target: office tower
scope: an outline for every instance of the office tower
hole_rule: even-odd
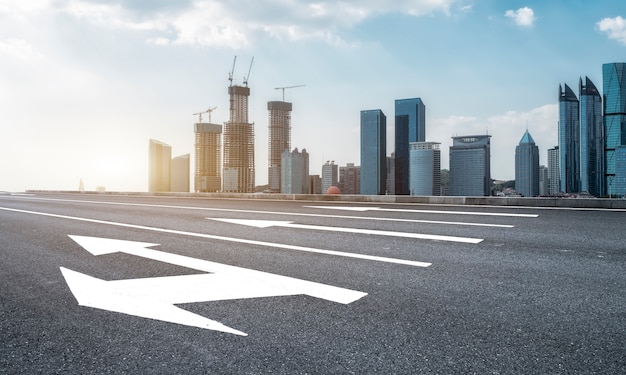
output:
[[[420,98],[413,98],[411,99],[403,99],[395,101],[395,194],[400,195],[409,195],[409,143],[414,142],[425,142],[425,106]]]
[[[515,150],[515,191],[525,197],[533,197],[539,195],[539,149],[527,129]]]
[[[548,165],[548,172],[549,186],[548,195],[557,195],[560,191],[560,182],[559,153],[559,146],[555,146],[554,148],[548,149],[547,153]]]
[[[281,191],[281,165],[282,155],[285,150],[289,151],[291,142],[291,119],[292,103],[281,101],[272,101],[267,104],[268,110],[269,137],[268,140],[268,178],[269,190],[275,192]]]
[[[616,147],[614,159],[615,159],[615,173],[613,181],[612,192],[612,196],[626,198],[626,146],[621,145]]]
[[[391,152],[391,156],[387,157],[386,163],[387,169],[386,193],[390,195],[395,195],[395,152]]]
[[[361,161],[360,180],[360,194],[367,195],[380,195],[385,194],[386,190],[386,117],[380,109],[368,110],[361,111],[360,128],[361,144],[360,157]]]
[[[589,193],[597,197],[604,195],[604,132],[602,110],[602,98],[597,88],[587,76],[584,82],[580,77],[579,84],[580,112],[580,191]]]
[[[617,159],[619,146],[626,146],[626,63],[610,63],[602,65],[603,75],[604,136],[605,138],[605,185],[606,193],[610,196],[616,195],[615,179],[617,174]]]
[[[409,154],[410,158],[409,169],[409,179],[410,195],[427,196],[437,196],[441,194],[441,168],[440,143],[436,142],[411,142]]]
[[[322,167],[321,188],[321,193],[325,194],[331,186],[338,186],[338,165],[336,165],[334,161],[327,161]]]
[[[343,194],[351,194],[353,195],[360,194],[360,167],[353,164],[355,163],[348,163],[347,165],[339,168],[339,186]]]
[[[281,168],[281,193],[288,194],[309,194],[310,190],[309,183],[309,156],[305,148],[300,153],[297,148],[290,152],[286,150],[282,153]]]
[[[175,157],[171,160],[171,171],[170,192],[190,192],[190,154],[186,154]]]
[[[194,190],[197,192],[217,192],[221,190],[221,168],[221,154],[222,150],[221,145],[221,140],[222,126],[208,123],[194,123],[195,139],[195,157]]]
[[[454,144],[450,147],[449,156],[450,169],[449,174],[449,193],[453,196],[489,196],[491,189],[490,162],[490,135],[476,135],[472,136],[464,136],[452,137]]]
[[[149,183],[148,192],[169,192],[170,190],[171,147],[164,143],[150,138],[149,143]]]
[[[559,145],[560,185],[560,191],[567,193],[571,193],[580,192],[580,135],[579,112],[579,101],[575,94],[566,83],[564,88],[559,84]]]
[[[548,168],[544,165],[540,165],[539,168],[539,195],[541,196],[545,196],[549,195],[550,184]]]
[[[246,86],[232,85],[232,80],[228,90],[230,97],[230,120],[224,124],[224,154],[223,177],[223,191],[228,192],[249,193],[254,192],[255,188],[254,142],[254,124],[248,122],[248,98],[250,94],[250,88]]]

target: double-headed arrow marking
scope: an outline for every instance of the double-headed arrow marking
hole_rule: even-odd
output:
[[[174,304],[265,297],[297,295],[302,294],[344,304],[348,304],[362,298],[366,293],[244,268],[227,265],[160,251],[148,248],[159,244],[79,236],[69,236],[76,242],[93,255],[100,255],[120,252],[210,273],[204,274],[109,281],[103,280],[61,267],[61,271],[69,287],[80,305],[147,318],[245,336],[246,334],[221,323],[179,308]]]
[[[310,225],[296,224],[290,221],[255,220],[241,219],[209,218],[207,219],[218,221],[261,228],[276,227],[284,227],[298,229],[351,233],[409,238],[420,239],[455,242],[477,244],[483,241],[483,239],[476,238],[449,236],[424,234],[416,233],[388,231],[374,230],[354,228],[338,227]]]

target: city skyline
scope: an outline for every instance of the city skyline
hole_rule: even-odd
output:
[[[514,150],[519,136],[527,126],[540,149],[541,164],[547,164],[546,151],[558,144],[558,106],[553,89],[562,82],[574,88],[579,77],[589,77],[602,93],[602,64],[626,60],[626,15],[621,2],[542,1],[404,1],[387,4],[365,1],[351,3],[286,1],[280,5],[262,1],[243,8],[239,2],[182,1],[175,4],[68,0],[16,2],[0,0],[0,81],[6,89],[0,94],[4,105],[0,113],[0,126],[6,143],[2,149],[0,190],[51,189],[76,190],[82,178],[88,191],[104,185],[108,190],[146,191],[148,187],[146,141],[151,138],[167,141],[178,154],[193,154],[195,113],[214,107],[211,123],[222,125],[229,120],[228,76],[234,56],[240,57],[234,71],[234,84],[241,84],[251,57],[256,57],[250,78],[250,122],[255,124],[255,183],[267,184],[268,141],[267,102],[282,99],[275,87],[306,84],[302,89],[286,91],[284,100],[293,103],[291,148],[307,149],[310,154],[310,174],[320,174],[324,161],[334,159],[339,166],[359,162],[359,112],[365,108],[379,108],[386,113],[393,113],[395,99],[421,97],[427,105],[425,141],[442,142],[442,168],[449,168],[448,152],[452,135],[492,134],[492,178],[509,180],[514,178]],[[394,150],[394,117],[387,120],[387,154]]]

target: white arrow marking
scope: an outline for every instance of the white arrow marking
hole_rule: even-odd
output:
[[[354,211],[358,212],[373,211],[392,212],[415,213],[443,214],[464,215],[487,216],[512,217],[536,218],[540,215],[534,214],[525,214],[503,213],[473,211],[454,211],[432,210],[422,210],[400,209],[389,209],[377,207],[364,207],[342,206],[303,206],[307,208],[312,208],[334,210]]]
[[[463,237],[436,235],[388,231],[374,230],[355,228],[336,227],[296,224],[289,221],[275,221],[257,220],[235,219],[211,218],[206,219],[236,224],[264,228],[275,226],[301,229],[326,231],[375,235],[420,239],[434,240],[476,244],[482,242],[483,239]]]
[[[169,253],[147,248],[158,244],[69,235],[72,239],[92,254],[99,255],[120,252],[211,273],[207,274],[112,281],[104,281],[63,268],[61,270],[69,286],[80,305],[92,307],[175,323],[242,335],[246,334],[177,307],[173,304],[248,298],[296,295],[302,294],[344,304],[348,304],[362,298],[366,293],[268,273]]]

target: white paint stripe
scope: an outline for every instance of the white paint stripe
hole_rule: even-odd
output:
[[[204,238],[230,242],[242,243],[247,244],[268,247],[279,248],[297,251],[330,255],[367,260],[421,267],[428,267],[432,264],[430,263],[367,255],[306,247],[275,243],[212,235],[161,228],[99,220],[62,215],[40,212],[0,207],[1,210],[65,219],[86,222],[108,225],[174,234]]]
[[[141,207],[162,208],[209,211],[218,212],[252,213],[258,214],[281,215],[346,219],[397,222],[403,222],[450,225],[487,227],[504,228],[513,228],[515,225],[500,224],[478,223],[459,222],[396,218],[368,217],[351,216],[302,213],[267,211],[230,209],[186,206],[163,205],[136,203],[112,202],[100,201],[78,200],[47,198],[28,198],[36,200],[98,204],[107,205],[115,205]],[[378,208],[358,207],[353,207],[348,209],[352,211],[364,211],[372,209],[379,210]],[[309,208],[331,208],[322,206],[302,206]]]
[[[422,210],[400,209],[389,209],[377,207],[362,207],[340,206],[303,206],[309,208],[313,208],[335,210],[339,210],[356,211],[360,212],[369,211],[394,212],[407,213],[417,213],[440,214],[465,215],[486,216],[509,217],[537,218],[540,215],[534,214],[525,214],[503,213],[492,212],[474,211],[456,211],[434,210]]]
[[[206,218],[208,219],[235,224],[252,226],[260,228],[275,227],[275,226],[282,227],[299,229],[325,231],[348,233],[355,234],[353,233],[361,234],[387,236],[406,238],[422,239],[477,244],[484,240],[483,239],[463,237],[436,235],[414,233],[376,230],[342,227],[295,224],[295,223],[283,221],[255,220],[235,219],[213,218]]]

